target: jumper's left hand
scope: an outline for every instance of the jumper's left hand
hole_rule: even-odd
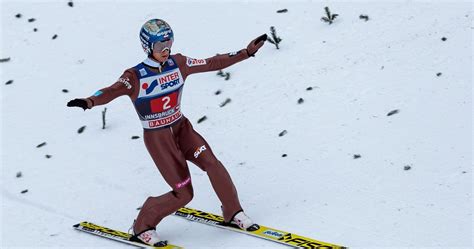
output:
[[[267,35],[265,34],[264,34],[251,41],[250,43],[247,47],[247,53],[249,57],[252,56],[254,56],[257,51],[261,48],[267,39]]]

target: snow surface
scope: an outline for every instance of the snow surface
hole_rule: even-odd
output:
[[[473,2],[405,1],[375,2],[256,1],[197,2],[74,1],[74,7],[69,7],[66,1],[2,1],[1,7],[2,58],[11,57],[10,62],[1,62],[1,186],[2,224],[1,248],[99,248],[128,248],[123,245],[72,230],[73,224],[86,220],[123,230],[128,229],[146,197],[170,191],[146,151],[142,139],[131,140],[132,136],[142,136],[142,128],[129,99],[124,97],[89,111],[66,107],[67,101],[76,97],[87,97],[97,90],[114,82],[123,71],[145,58],[138,41],[138,30],[147,19],[158,17],[167,20],[173,27],[176,39],[172,50],[196,58],[203,58],[240,49],[274,25],[282,40],[279,51],[268,42],[255,57],[224,70],[232,75],[228,82],[212,72],[188,77],[183,99],[183,110],[194,126],[209,142],[232,176],[246,212],[257,222],[317,239],[356,248],[472,248],[472,50]],[[285,248],[271,242],[170,217],[157,226],[162,237],[187,248]],[[195,192],[191,207],[219,213],[220,205],[204,172],[190,164]],[[321,21],[325,6],[340,15],[331,26]],[[107,127],[103,130],[101,114],[106,106]],[[228,97],[232,102],[223,107],[218,107]],[[361,14],[369,15],[369,21],[358,19]],[[209,118],[198,125],[197,120],[205,115]],[[87,126],[82,134],[76,132],[81,126]],[[287,7],[288,13],[275,13]],[[286,136],[277,135],[287,129]],[[400,111],[387,117],[392,110]]]

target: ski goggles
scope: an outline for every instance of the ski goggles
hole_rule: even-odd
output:
[[[153,51],[160,52],[162,52],[166,50],[166,49],[171,50],[171,48],[173,41],[172,39],[168,39],[170,40],[162,41],[158,41],[153,44]]]

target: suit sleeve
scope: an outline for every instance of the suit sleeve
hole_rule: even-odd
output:
[[[132,70],[126,70],[115,83],[108,87],[99,90],[93,95],[85,99],[88,103],[88,107],[91,108],[95,106],[107,104],[116,98],[122,96],[127,95],[132,97],[134,91],[137,87],[137,81],[138,83],[137,77]]]
[[[223,69],[248,58],[249,58],[245,49],[235,52],[226,54],[218,55],[209,58],[203,59],[196,59],[185,56],[181,54],[176,54],[175,57],[181,72],[185,75],[182,76],[185,78],[189,75],[196,73],[215,71]]]

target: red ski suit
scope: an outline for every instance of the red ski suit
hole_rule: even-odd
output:
[[[148,229],[154,228],[164,218],[190,202],[193,197],[193,190],[187,161],[191,161],[208,174],[211,183],[221,203],[225,220],[230,221],[237,212],[242,210],[235,187],[226,169],[213,153],[208,143],[193,128],[188,119],[181,114],[180,103],[184,82],[188,76],[194,73],[213,71],[222,69],[248,58],[248,52],[244,49],[234,53],[219,55],[206,59],[197,60],[178,54],[171,55],[167,61],[161,64],[149,58],[134,67],[127,69],[119,79],[112,85],[100,90],[93,96],[86,98],[89,108],[108,103],[119,96],[128,95],[135,107],[144,128],[144,141],[147,149],[158,169],[172,190],[158,197],[149,197],[145,202],[139,213],[134,226],[134,232],[137,234]]]

